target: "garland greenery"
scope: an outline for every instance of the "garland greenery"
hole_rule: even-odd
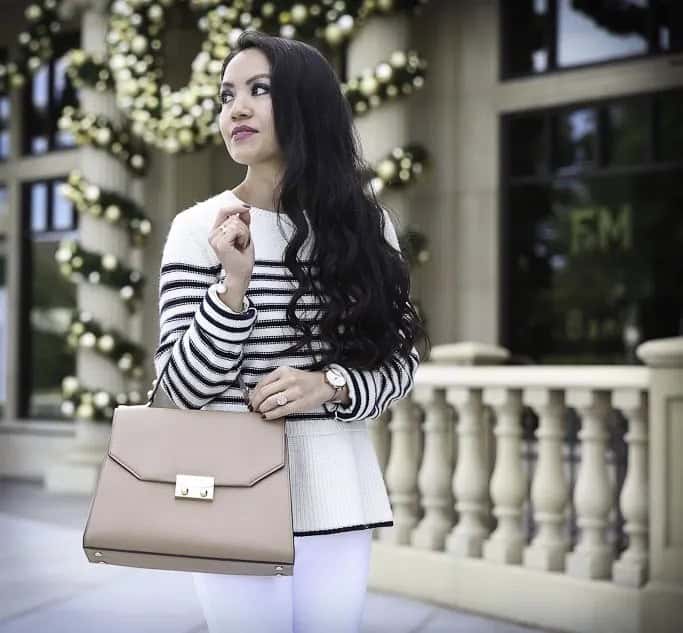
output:
[[[80,213],[89,215],[119,226],[128,232],[131,247],[143,247],[152,229],[152,224],[140,207],[129,199],[113,191],[103,190],[98,186],[90,183],[84,178],[79,170],[71,170],[67,180],[60,188],[62,195],[73,202],[75,207]]]
[[[145,376],[143,366],[145,355],[144,347],[136,343],[131,343],[126,336],[114,329],[106,329],[96,321],[92,313],[76,309],[72,311],[69,325],[67,329],[67,344],[72,351],[80,348],[92,350],[110,359],[127,378],[141,379]]]
[[[74,239],[62,239],[55,253],[55,258],[58,263],[61,274],[67,279],[75,283],[86,281],[90,283],[104,285],[118,291],[119,295],[131,314],[135,311],[141,298],[141,293],[144,282],[144,278],[141,272],[123,266],[114,254],[89,252],[84,249]]]

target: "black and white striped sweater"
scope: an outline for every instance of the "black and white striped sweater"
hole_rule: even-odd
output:
[[[228,190],[179,213],[173,220],[165,242],[160,269],[159,300],[160,340],[154,358],[157,376],[171,358],[160,385],[178,408],[242,411],[248,410],[236,380],[239,371],[250,387],[282,364],[308,370],[314,361],[308,349],[284,353],[301,335],[287,323],[285,310],[298,283],[283,262],[284,250],[294,225],[283,214],[281,227],[274,212],[252,207],[250,228],[255,250],[255,265],[240,314],[229,308],[218,296],[225,272],[207,240],[218,209],[237,198]],[[407,357],[396,354],[390,361],[372,371],[334,365],[346,376],[351,403],[333,411],[324,407],[286,417],[295,534],[299,535],[391,524],[392,516],[386,492],[368,431],[368,422],[410,391],[419,357],[415,347]],[[311,324],[314,335],[319,304],[312,293],[299,300],[297,315]],[[399,249],[395,228],[387,214],[385,235],[389,243]],[[312,241],[310,235],[299,256],[315,270],[314,263],[306,259]],[[322,341],[315,337],[311,345],[315,351],[324,349]],[[350,477],[344,465],[357,475]]]

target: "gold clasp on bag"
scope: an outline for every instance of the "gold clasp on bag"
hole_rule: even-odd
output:
[[[212,501],[214,496],[214,477],[208,476],[197,476],[177,474],[176,479],[175,497],[180,498],[206,500]]]

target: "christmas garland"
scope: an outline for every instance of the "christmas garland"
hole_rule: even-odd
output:
[[[138,206],[127,198],[113,191],[103,190],[96,185],[89,183],[78,170],[71,170],[66,183],[60,185],[60,191],[64,197],[72,201],[76,209],[81,213],[88,214],[124,228],[128,232],[131,247],[141,247],[145,245],[147,236],[151,233],[152,223]]]
[[[414,90],[422,87],[424,83],[424,74],[427,62],[414,51],[395,51],[388,60],[377,64],[375,68],[365,69],[361,74],[342,85],[342,90],[350,104],[355,115],[362,115],[379,106],[386,100],[395,98],[400,95],[410,95]]]
[[[125,376],[135,379],[142,379],[144,375],[143,367],[145,351],[141,345],[129,342],[123,334],[113,329],[106,329],[94,319],[92,313],[76,309],[72,311],[69,325],[67,329],[67,346],[74,351],[78,348],[89,349],[109,358]]]
[[[58,263],[61,274],[67,279],[75,283],[85,281],[95,284],[101,284],[118,290],[120,296],[131,314],[134,312],[140,299],[144,278],[141,272],[122,266],[113,254],[103,254],[86,251],[74,239],[62,239],[55,253],[55,258]]]
[[[114,394],[101,390],[93,391],[84,388],[76,376],[70,375],[64,378],[61,383],[62,395],[61,411],[64,416],[101,422],[110,423],[116,406],[141,404],[145,401],[139,391],[135,390]]]

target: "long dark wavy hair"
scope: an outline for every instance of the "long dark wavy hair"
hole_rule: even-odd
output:
[[[335,71],[325,57],[313,47],[305,43],[250,30],[241,33],[235,47],[223,63],[221,77],[232,58],[245,49],[258,48],[270,62],[270,89],[276,135],[284,157],[285,167],[279,186],[278,214],[283,211],[295,225],[295,231],[285,250],[284,262],[300,285],[287,307],[287,322],[302,334],[301,340],[287,351],[292,352],[312,343],[311,321],[299,319],[294,311],[302,295],[313,293],[324,307],[318,314],[319,338],[331,348],[314,365],[317,370],[330,361],[359,369],[374,369],[398,351],[406,356],[419,338],[429,339],[420,316],[410,298],[410,274],[407,259],[384,239],[384,213],[372,190],[363,186],[368,167],[361,155],[360,144],[349,104],[343,94]],[[305,209],[314,233],[312,257],[318,271],[315,276],[299,262],[297,255],[309,232]]]

